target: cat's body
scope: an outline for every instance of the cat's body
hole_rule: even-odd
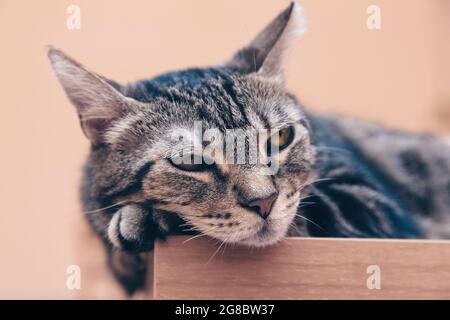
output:
[[[375,124],[333,115],[309,114],[313,139],[317,151],[316,165],[319,181],[313,185],[312,195],[306,201],[315,203],[300,209],[304,215],[318,224],[321,228],[310,224],[308,229],[310,236],[342,237],[435,238],[450,238],[450,150],[443,141],[429,135],[409,134],[384,128]]]
[[[123,86],[92,73],[57,50],[50,50],[49,55],[54,69],[72,103],[76,106],[83,130],[92,143],[91,152],[85,167],[82,189],[82,198],[87,219],[104,242],[113,272],[130,293],[143,285],[146,269],[146,251],[151,250],[154,241],[171,234],[188,233],[202,233],[220,240],[251,246],[265,246],[274,243],[287,234],[299,236],[419,238],[449,236],[450,230],[445,223],[450,212],[450,148],[439,139],[418,135],[397,133],[369,123],[338,117],[305,112],[296,99],[285,91],[281,69],[281,56],[299,19],[293,3],[246,47],[240,51],[226,64],[209,68],[184,70]],[[180,164],[174,161],[171,152],[178,147],[175,137],[186,136],[190,139],[184,147],[192,158],[198,154],[198,135],[191,130],[199,120],[203,129],[224,133],[234,129],[270,130],[276,133],[266,140],[262,139],[263,158],[271,161],[252,163],[208,163],[204,158],[200,163]],[[275,162],[278,166],[277,171],[268,170]],[[211,145],[219,143],[211,139]]]

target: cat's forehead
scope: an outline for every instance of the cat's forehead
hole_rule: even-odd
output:
[[[212,126],[221,129],[240,128],[248,126],[271,128],[281,127],[289,122],[300,120],[304,116],[295,99],[287,94],[282,86],[255,75],[241,75],[230,71],[225,68],[199,68],[167,73],[148,80],[140,81],[129,86],[126,91],[126,95],[136,100],[152,104],[148,111],[153,114],[153,118],[157,118],[158,113],[162,118],[170,118],[174,123],[179,122],[188,123],[194,121],[204,121],[207,126]]]
[[[118,121],[108,132],[108,138],[109,142],[126,141],[155,141],[173,131],[192,130],[199,122],[203,129],[215,128],[223,132],[232,129],[279,129],[301,121],[304,117],[302,112],[295,99],[286,93],[282,87],[255,76],[234,74],[224,69],[207,69],[193,69],[165,74],[149,80],[140,81],[126,87],[125,94],[129,97],[144,103],[148,107],[135,112]]]

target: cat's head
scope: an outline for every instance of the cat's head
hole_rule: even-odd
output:
[[[213,67],[168,73],[158,77],[123,86],[91,72],[56,49],[50,49],[49,55],[54,71],[77,110],[83,131],[92,144],[89,166],[91,181],[89,196],[99,203],[99,207],[117,204],[148,203],[160,213],[160,229],[168,228],[165,217],[176,214],[194,229],[223,241],[258,246],[273,244],[285,235],[296,214],[303,186],[307,184],[312,174],[313,155],[306,119],[296,99],[285,91],[282,70],[282,58],[285,50],[295,34],[302,30],[303,24],[299,8],[293,3],[265,28],[250,44],[239,51],[225,64]],[[253,163],[247,156],[243,161],[223,161],[219,154],[233,149],[237,154],[239,150],[248,155],[252,146],[262,158]],[[238,135],[256,132],[257,140],[248,139],[243,147],[221,148],[228,133]],[[181,150],[184,156],[192,154],[199,163],[181,163],[175,159]],[[112,217],[111,213],[100,210],[96,213],[106,229]],[[211,146],[218,147],[205,158],[205,150],[211,151]],[[213,138],[216,133],[222,138]]]

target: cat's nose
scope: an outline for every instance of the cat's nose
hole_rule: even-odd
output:
[[[269,216],[272,209],[274,203],[278,196],[278,193],[274,193],[269,196],[264,198],[260,198],[253,200],[248,203],[248,206],[256,210],[256,211],[263,219],[267,219],[268,215]]]

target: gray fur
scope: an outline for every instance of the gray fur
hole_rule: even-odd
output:
[[[86,164],[82,188],[82,198],[87,219],[104,242],[113,272],[130,293],[144,284],[146,257],[141,253],[152,248],[154,241],[175,233],[204,234],[229,243],[263,246],[277,242],[287,234],[301,236],[414,237],[449,236],[450,230],[442,224],[448,220],[450,180],[450,148],[434,138],[396,133],[375,125],[334,116],[324,116],[306,112],[296,99],[285,90],[281,73],[282,57],[302,18],[293,3],[250,43],[225,64],[209,68],[195,68],[171,73],[123,86],[91,72],[58,50],[50,48],[49,56],[56,74],[78,112],[83,130],[93,144]],[[196,121],[202,121],[204,129],[213,128],[223,132],[229,129],[279,129],[293,127],[295,134],[291,144],[279,153],[280,169],[275,175],[266,175],[267,167],[261,164],[217,165],[204,172],[183,171],[171,164],[168,159],[177,141],[173,138],[192,130]],[[247,205],[254,199],[262,199],[274,194],[278,195],[269,216],[265,221]]]

